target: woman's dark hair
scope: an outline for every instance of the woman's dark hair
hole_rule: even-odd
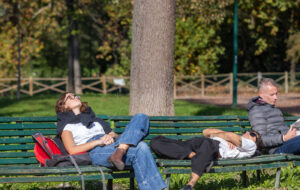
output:
[[[66,108],[65,107],[65,99],[67,95],[68,94],[71,92],[66,92],[64,93],[63,93],[57,101],[55,107],[55,111],[56,113],[60,112],[64,112],[69,110]],[[88,103],[86,102],[82,102],[82,106],[80,107],[80,111],[83,112],[87,109],[88,105]]]

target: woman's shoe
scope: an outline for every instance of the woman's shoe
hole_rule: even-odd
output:
[[[111,165],[115,167],[119,170],[124,170],[125,166],[125,164],[122,160],[123,156],[127,153],[126,152],[124,149],[118,148],[116,150],[107,160]]]

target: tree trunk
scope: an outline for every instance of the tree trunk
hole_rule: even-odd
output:
[[[66,0],[66,3],[68,11],[67,13],[68,15],[69,27],[68,48],[68,66],[69,70],[68,75],[68,92],[75,92],[76,94],[80,94],[82,93],[81,86],[81,79],[80,68],[79,55],[78,48],[79,50],[78,37],[76,33],[78,29],[77,25],[77,21],[73,19],[74,11],[74,3],[78,2],[77,1],[73,0]],[[75,35],[74,33],[75,30]]]
[[[174,115],[173,94],[174,66],[174,47],[175,25],[175,0],[146,0],[135,0],[134,3],[133,22],[132,29],[132,45],[131,66],[130,89],[130,114],[143,113],[150,115]]]
[[[74,75],[73,58],[73,37],[72,32],[74,27],[73,22],[72,16],[71,14],[74,10],[73,4],[73,0],[66,0],[67,10],[68,20],[69,24],[68,33],[68,69],[68,87],[67,91],[70,92],[74,93],[75,92],[74,83]]]
[[[72,36],[73,35],[69,34],[68,41],[68,70],[69,68],[68,73],[68,87],[67,91],[73,93],[74,91],[74,77],[72,76],[74,76],[73,72],[74,74],[73,67],[73,40]],[[70,30],[70,34],[71,33],[71,32]],[[71,27],[70,29],[71,30]]]
[[[291,87],[294,87],[295,86],[296,74],[295,76],[296,68],[296,64],[294,60],[294,59],[293,57],[290,63],[290,81]]]
[[[81,83],[81,73],[80,68],[79,55],[79,51],[78,37],[76,33],[74,36],[73,34],[73,56],[74,74],[74,79],[75,93],[78,94],[82,94]],[[78,30],[76,21],[74,21],[75,29]]]

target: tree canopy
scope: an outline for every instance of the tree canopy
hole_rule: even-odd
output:
[[[67,76],[68,61],[68,13],[65,1],[55,0],[40,0],[36,1],[24,0],[2,0],[0,4],[0,77],[15,77],[17,72],[17,50],[18,20],[20,24],[22,77],[37,76],[41,77],[50,76]],[[233,8],[234,0],[177,0],[176,5],[176,22],[174,71],[176,75],[193,75],[232,72]],[[299,42],[298,38],[300,30],[300,0],[268,0],[264,1],[252,0],[239,0],[239,72],[251,72],[284,71],[289,69],[292,62],[297,65],[299,61]],[[71,32],[77,33],[80,45],[79,54],[82,76],[119,75],[130,75],[131,44],[133,0],[76,0],[77,4],[73,16],[79,27]]]

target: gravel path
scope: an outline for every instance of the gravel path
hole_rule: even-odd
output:
[[[282,112],[290,114],[296,116],[300,116],[300,94],[287,94],[289,95],[284,94],[280,94],[278,99],[276,105],[277,108],[281,109]],[[231,107],[232,103],[232,96],[226,95],[222,95],[224,96],[207,96],[201,97],[197,96],[191,97],[181,97],[177,99],[179,99],[186,100],[190,102],[205,104],[210,104],[214,105],[227,107]],[[238,107],[246,109],[246,106],[248,102],[251,98],[257,96],[254,94],[252,95],[238,95]]]

